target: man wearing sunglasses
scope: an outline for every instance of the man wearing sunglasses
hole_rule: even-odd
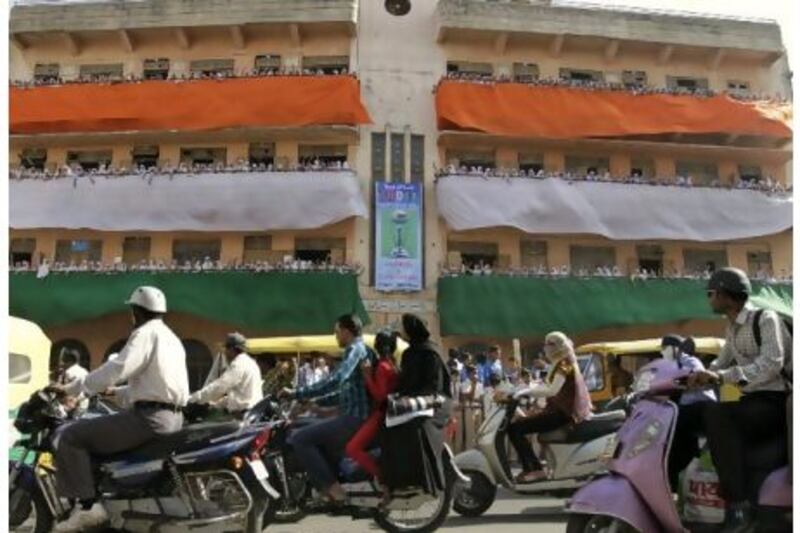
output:
[[[750,281],[743,271],[733,268],[724,268],[715,272],[708,282],[707,295],[712,311],[727,318],[726,345],[710,370],[698,370],[690,376],[689,385],[695,387],[728,384],[738,385],[743,394],[739,402],[709,403],[704,414],[705,427],[712,458],[719,476],[721,492],[727,504],[725,523],[722,533],[742,533],[750,530],[753,514],[750,502],[753,498],[752,488],[761,484],[746,478],[745,459],[748,449],[765,442],[783,439],[787,433],[786,405],[787,393],[791,386],[785,367],[792,357],[792,334],[776,312],[769,310],[759,310],[748,302],[751,291]]]

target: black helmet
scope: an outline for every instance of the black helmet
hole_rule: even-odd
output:
[[[727,267],[718,270],[713,273],[707,285],[707,290],[723,291],[732,294],[751,294],[751,283],[746,273],[741,270],[736,268]]]
[[[386,330],[382,330],[375,335],[374,348],[378,355],[381,356],[394,354],[397,346],[396,333]]]

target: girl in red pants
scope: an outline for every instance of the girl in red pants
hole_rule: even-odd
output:
[[[386,411],[387,396],[393,391],[397,383],[398,375],[393,359],[396,348],[396,338],[394,334],[389,332],[381,332],[376,335],[374,348],[378,355],[378,360],[375,366],[367,359],[362,364],[363,378],[373,403],[373,408],[369,417],[349,441],[345,449],[346,454],[377,480],[379,476],[377,461],[368,453],[371,444],[375,441]]]

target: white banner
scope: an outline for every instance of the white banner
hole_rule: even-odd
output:
[[[261,173],[215,173],[169,176],[165,175],[110,177],[11,180],[9,186],[10,208],[10,227],[15,229],[56,228],[78,229],[83,228],[108,231],[254,231],[319,228],[355,216],[367,218],[368,212],[356,175],[350,172],[267,172]]]
[[[513,227],[532,234],[594,234],[617,240],[663,239],[668,240],[713,241],[742,239],[779,233],[793,227],[792,213],[793,201],[792,196],[772,196],[756,191],[590,182],[569,182],[563,179],[492,178],[448,176],[438,179],[436,194],[439,212],[451,228],[458,231],[492,227]]]

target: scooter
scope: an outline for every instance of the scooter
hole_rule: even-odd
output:
[[[469,486],[457,488],[454,500],[454,510],[464,516],[476,517],[487,511],[494,502],[498,484],[519,494],[558,494],[579,488],[605,468],[604,458],[610,456],[614,449],[616,432],[622,425],[625,419],[625,411],[619,410],[595,414],[588,420],[573,426],[537,435],[546,467],[547,478],[538,482],[519,484],[514,481],[506,452],[508,427],[521,401],[512,399],[494,406],[477,432],[476,447],[458,454],[455,459],[457,465],[470,479]]]
[[[678,368],[667,360],[657,360],[642,368],[637,376],[634,388],[636,400],[632,415],[618,432],[618,443],[609,464],[609,474],[590,483],[576,493],[566,507],[570,515],[567,527],[567,533],[583,533],[602,531],[655,533],[660,532],[675,533],[696,530],[694,525],[682,523],[669,485],[667,462],[677,420],[678,408],[669,397],[685,389],[689,372]],[[749,454],[746,466],[750,479],[757,480],[752,487],[758,492],[752,498],[757,501],[755,532],[791,532],[792,493],[791,470],[786,464],[786,441],[769,443],[755,449]]]
[[[270,484],[263,460],[269,429],[263,426],[234,423],[190,425],[178,432],[152,441],[132,450],[112,455],[92,456],[97,491],[109,516],[111,527],[128,531],[184,532],[189,530],[208,533],[231,530],[260,533],[273,495],[278,493]],[[19,409],[14,425],[24,436],[18,444],[22,447],[21,457],[9,464],[11,528],[20,527],[25,520],[32,521],[34,533],[47,533],[54,523],[68,515],[74,503],[60,495],[56,486],[52,452],[58,428],[70,421],[56,394],[45,389],[36,393]],[[88,416],[103,416],[100,412]]]

